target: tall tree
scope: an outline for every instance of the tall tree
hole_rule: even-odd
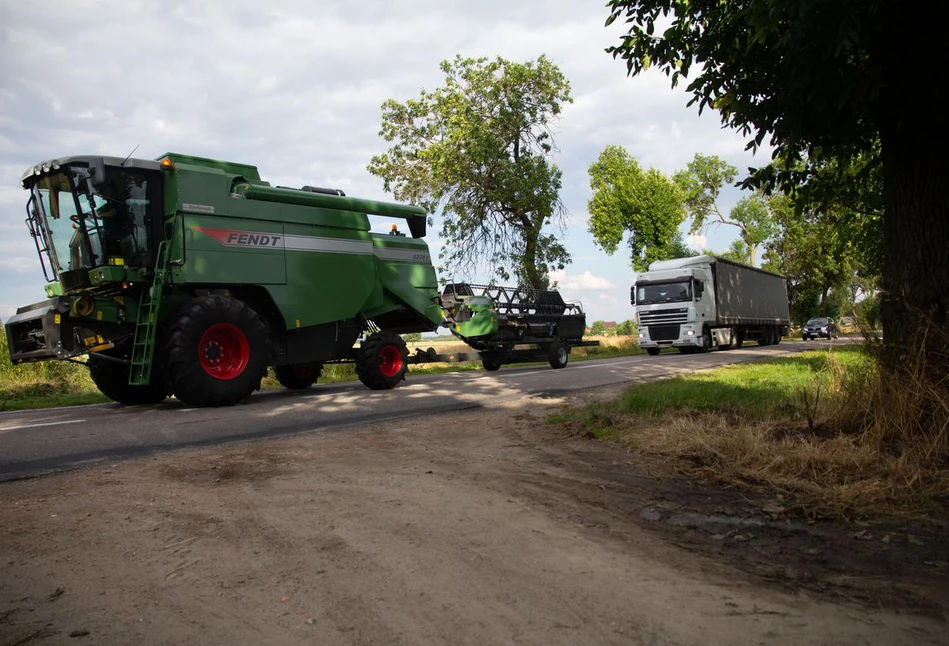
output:
[[[567,250],[545,227],[562,223],[563,208],[559,197],[561,171],[549,161],[555,149],[551,129],[564,104],[571,101],[569,83],[559,69],[545,57],[523,63],[456,56],[453,61],[442,61],[440,68],[445,77],[443,86],[431,92],[422,89],[418,98],[401,103],[390,99],[383,103],[381,137],[393,144],[386,153],[373,157],[367,169],[384,180],[384,187],[399,200],[418,204],[432,213],[441,212],[441,234],[446,242],[440,256],[445,271],[467,273],[477,266],[504,280],[517,279],[519,283],[542,289],[549,285],[549,271],[563,268],[570,260]]]
[[[607,51],[625,60],[631,76],[655,65],[670,77],[673,85],[695,73],[687,88],[699,110],[710,106],[720,111],[723,123],[752,136],[748,146],[756,149],[767,137],[779,158],[806,163],[802,173],[772,164],[753,173],[747,182],[769,190],[777,186],[789,191],[810,179],[814,163],[866,155],[881,164],[884,183],[883,249],[884,255],[882,320],[889,367],[893,368],[920,326],[934,324],[941,333],[928,335],[928,349],[937,375],[949,371],[949,193],[943,186],[949,170],[949,132],[940,95],[941,85],[931,75],[946,68],[949,61],[942,20],[919,16],[898,0],[868,0],[860,3],[825,0],[608,0],[608,25],[621,18],[629,26],[620,43]]]
[[[637,162],[623,147],[610,145],[601,152],[597,161],[589,167],[590,185],[594,194],[588,203],[589,218],[588,226],[597,244],[609,254],[614,254],[625,236],[630,250],[632,268],[644,272],[651,262],[680,256],[685,248],[677,227],[684,221],[683,194],[674,182],[655,169],[642,170]]]
[[[802,210],[787,196],[774,196],[771,201],[779,232],[768,244],[763,267],[787,277],[792,318],[801,324],[812,316],[839,316],[841,308],[851,295],[851,289],[859,267],[859,254],[849,227],[844,224],[847,215],[838,210]]]
[[[733,182],[737,175],[737,169],[718,157],[696,154],[686,169],[675,174],[674,179],[684,192],[687,214],[691,221],[691,234],[706,231],[711,226],[724,225],[737,227],[742,244],[734,245],[728,253],[728,257],[755,265],[758,250],[776,231],[766,199],[758,194],[742,198],[727,216],[722,213],[718,205],[722,188]]]

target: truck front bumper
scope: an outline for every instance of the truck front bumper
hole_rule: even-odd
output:
[[[668,325],[660,326],[646,326],[640,329],[638,337],[638,346],[642,348],[695,347],[702,347],[703,342],[701,331],[688,324],[672,326]],[[657,327],[659,330],[651,330],[650,327]],[[674,326],[677,330],[672,329]]]

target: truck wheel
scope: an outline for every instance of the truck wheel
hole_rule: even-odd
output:
[[[248,398],[254,390],[259,389],[270,355],[270,345],[265,326],[258,314],[250,307],[241,301],[221,295],[213,294],[196,298],[180,308],[173,318],[168,332],[165,350],[165,372],[172,390],[178,399],[194,406],[227,406],[234,405]]]
[[[274,367],[274,374],[276,379],[283,387],[293,390],[307,389],[317,382],[322,373],[322,363],[316,362],[317,363],[293,366],[280,366]]]
[[[362,343],[357,353],[355,366],[357,375],[361,382],[369,388],[376,390],[392,389],[404,379],[407,368],[408,351],[404,340],[397,334],[387,331],[374,333]]]
[[[660,348],[652,347],[646,349],[648,354],[651,356],[656,356],[660,354]]]
[[[152,376],[149,385],[137,386],[129,385],[130,366],[103,358],[92,352],[87,362],[90,377],[102,394],[119,403],[127,405],[154,404],[163,400],[169,395],[153,363]],[[117,355],[109,353],[111,357]]]
[[[712,350],[712,337],[711,333],[709,329],[704,329],[702,338],[703,344],[702,350],[705,352],[708,352]]]
[[[560,340],[555,340],[548,348],[548,358],[550,366],[555,369],[561,369],[567,366],[569,354],[567,345]]]
[[[743,329],[737,328],[734,331],[734,338],[733,347],[736,349],[741,349],[744,341],[744,333]]]
[[[484,370],[493,372],[499,370],[502,364],[500,355],[496,353],[482,353],[481,355],[482,365]]]
[[[782,336],[780,327],[773,327],[773,345],[780,345]]]

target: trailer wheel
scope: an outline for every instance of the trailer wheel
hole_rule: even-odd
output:
[[[568,364],[569,351],[567,345],[560,340],[555,340],[548,348],[548,357],[550,366],[554,369],[562,369]]]
[[[307,389],[318,381],[322,373],[322,363],[316,361],[316,363],[293,366],[278,366],[274,367],[274,374],[276,379],[283,387],[293,390]]]
[[[660,348],[656,347],[648,347],[647,350],[648,355],[652,356],[656,356],[660,354]]]
[[[772,344],[773,340],[772,329],[766,325],[762,330],[762,335],[758,342],[758,346],[767,346]]]
[[[737,328],[735,333],[734,342],[734,349],[741,349],[743,345],[744,341],[744,328]]]
[[[90,377],[102,394],[121,404],[130,405],[150,404],[157,403],[165,399],[168,393],[166,388],[154,363],[149,385],[135,386],[129,385],[130,365],[115,362],[92,353],[87,361]],[[113,352],[108,352],[109,356],[119,356]]]
[[[376,390],[392,389],[404,379],[407,368],[408,351],[404,340],[397,334],[387,331],[383,331],[373,334],[363,342],[357,352],[355,366],[357,375],[361,382],[369,388]]]
[[[502,365],[502,361],[500,355],[496,353],[482,353],[481,355],[482,365],[485,371],[491,371],[491,372],[499,370]]]
[[[173,318],[167,335],[168,341],[165,348],[165,373],[177,399],[196,406],[230,406],[245,400],[259,387],[269,361],[270,345],[265,326],[259,315],[242,301],[221,295],[214,294],[196,298],[180,308]]]

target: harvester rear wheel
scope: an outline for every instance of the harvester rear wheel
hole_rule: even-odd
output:
[[[248,305],[239,300],[221,295],[213,294],[196,298],[179,309],[172,319],[165,348],[165,374],[177,399],[196,406],[227,406],[236,404],[248,398],[259,387],[269,361],[270,345],[265,326],[259,315]]]
[[[376,390],[390,389],[396,386],[404,379],[407,368],[408,349],[404,341],[398,334],[387,331],[382,331],[373,334],[362,343],[356,354],[355,366],[357,375],[361,382],[369,388]]]
[[[130,368],[128,364],[119,363],[99,356],[94,353],[89,355],[87,363],[91,379],[103,394],[116,402],[127,405],[151,404],[160,402],[166,398],[168,393],[154,364],[150,384],[138,386],[129,385]],[[119,353],[110,350],[109,355],[119,357]]]
[[[280,366],[274,367],[274,375],[278,382],[287,389],[295,390],[308,388],[318,381],[322,373],[322,363],[316,362],[316,363],[293,366]]]
[[[568,364],[569,350],[566,344],[562,340],[556,340],[548,346],[548,358],[550,366],[555,369],[560,369],[565,367]]]
[[[500,355],[496,353],[482,353],[481,355],[482,365],[485,371],[498,371],[502,365],[502,363]]]

